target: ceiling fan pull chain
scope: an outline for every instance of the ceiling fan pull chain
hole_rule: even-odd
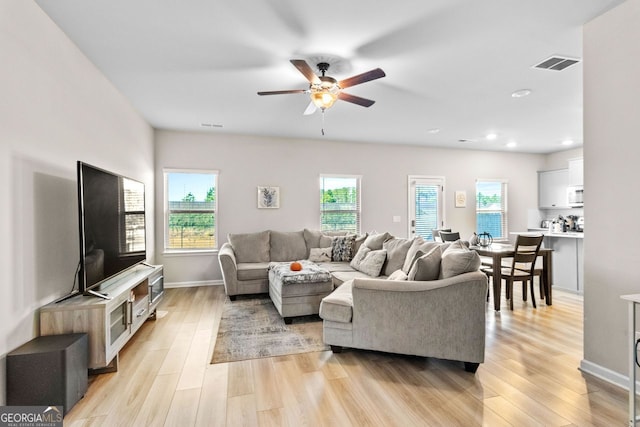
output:
[[[325,108],[323,108],[321,109],[322,117],[322,122],[321,133],[324,137],[325,133],[324,131],[325,113]]]

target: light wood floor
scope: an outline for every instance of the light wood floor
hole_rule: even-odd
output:
[[[582,356],[582,298],[556,290],[553,306],[524,306],[517,290],[515,311],[494,312],[488,303],[486,359],[475,375],[464,372],[462,363],[353,350],[334,355],[330,351],[209,365],[225,295],[222,286],[168,289],[156,321],[148,321],[120,354],[119,372],[91,377],[88,393],[65,418],[65,426],[95,425],[114,426],[190,426],[197,425],[220,426],[473,426],[477,425],[496,426],[626,426],[627,395],[625,391],[582,373],[577,369]]]

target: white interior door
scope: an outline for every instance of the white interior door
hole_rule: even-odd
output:
[[[433,240],[432,234],[432,230],[444,227],[443,201],[444,183],[444,178],[440,177],[431,177],[409,176],[409,193],[408,197],[409,201],[409,216],[408,220],[409,228],[409,238],[420,236],[429,241]]]

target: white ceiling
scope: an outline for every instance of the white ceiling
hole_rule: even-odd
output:
[[[362,0],[261,0],[36,0],[39,5],[155,128],[223,133],[423,145],[486,150],[510,150],[543,154],[570,148],[560,143],[570,137],[578,148],[582,143],[582,62],[560,72],[535,69],[531,67],[552,55],[582,58],[582,25],[623,0],[397,0],[379,3]],[[325,115],[325,136],[321,136],[322,118],[319,111],[307,117],[302,114],[309,102],[308,95],[300,94],[258,97],[256,91],[308,88],[308,82],[288,60],[305,59],[313,66],[318,57],[334,63],[328,74],[340,80],[380,66],[388,76],[350,88],[346,92],[377,101],[370,109],[339,100]],[[511,93],[522,88],[533,90],[528,97],[512,98]],[[484,138],[490,131],[498,135],[492,142]],[[203,128],[202,123],[223,125],[219,128]],[[505,147],[510,140],[518,143],[514,149]]]

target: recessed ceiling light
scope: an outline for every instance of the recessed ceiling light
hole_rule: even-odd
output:
[[[506,147],[511,148],[513,148],[517,146],[517,143],[515,141],[511,141],[506,144]]]
[[[561,144],[566,146],[571,145],[575,142],[574,141],[570,139],[565,139],[567,140],[563,140]]]
[[[430,134],[436,134],[440,132],[440,129],[438,128],[431,128],[433,129],[429,129],[426,131]]]
[[[495,133],[490,133],[486,135],[486,139],[489,140],[495,140],[497,138],[497,134]]]
[[[518,90],[512,93],[511,96],[515,98],[519,98],[527,96],[531,94],[532,92],[532,90],[528,89],[520,89],[522,90]]]

